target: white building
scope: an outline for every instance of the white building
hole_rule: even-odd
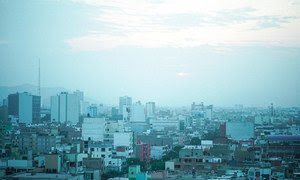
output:
[[[105,166],[108,166],[112,164],[112,146],[108,144],[94,143],[96,144],[91,144],[89,145],[87,153],[91,155],[92,158],[103,158]]]
[[[155,115],[155,102],[147,102],[146,105],[146,117],[149,118],[156,116]]]
[[[106,121],[105,123],[105,118],[84,118],[84,120],[82,126],[82,137],[84,141],[90,140],[95,141],[102,141],[103,143],[104,139],[105,127]]]
[[[122,146],[131,147],[132,147],[133,143],[133,136],[131,132],[120,132],[118,133],[114,133],[114,138],[113,143],[114,147]]]
[[[120,147],[116,147],[114,152],[113,153],[114,156],[117,157],[122,157],[129,158],[133,156],[133,147],[118,146]]]
[[[179,128],[179,122],[177,118],[170,118],[166,117],[168,118],[159,118],[151,119],[150,124],[153,130],[160,131],[169,130],[167,129],[172,130],[178,130]]]
[[[131,107],[132,103],[132,98],[127,96],[122,96],[124,97],[119,97],[119,114],[123,115],[124,106],[125,107]]]
[[[123,121],[119,120],[120,121],[110,121],[106,122],[105,128],[105,132],[104,141],[107,142],[113,143],[114,139],[114,133],[123,132],[124,132],[124,130]]]
[[[202,149],[209,149],[213,147],[213,141],[211,140],[201,140],[201,145]]]
[[[109,164],[108,169],[117,171],[121,171],[122,169],[123,162],[121,158],[112,158],[111,161],[110,166]]]
[[[130,122],[146,122],[145,116],[145,112],[144,107],[139,100],[137,103],[136,101],[136,103],[132,105],[131,109],[131,113]]]
[[[51,99],[51,121],[54,122],[62,122],[60,123],[69,122],[75,124],[79,122],[80,106],[79,98],[78,98],[77,94],[73,93],[74,94],[70,94],[66,92],[62,92],[62,93],[56,96],[52,96]]]
[[[157,160],[162,159],[163,156],[166,155],[167,150],[168,150],[167,146],[151,146],[151,150],[150,155],[151,159],[155,159]]]

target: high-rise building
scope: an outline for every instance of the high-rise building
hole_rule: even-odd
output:
[[[124,97],[119,97],[119,114],[122,115],[123,115],[124,110],[129,107],[130,108],[132,104],[132,98],[127,96],[122,96]]]
[[[8,115],[18,116],[19,112],[19,95],[17,92],[16,94],[12,94],[8,95]]]
[[[77,97],[79,101],[84,101],[84,93],[82,91],[76,90],[74,93]]]
[[[31,95],[30,93],[24,92],[25,93],[20,93],[12,94],[8,95],[8,115],[10,115],[14,116],[18,118],[20,123],[24,123],[28,124],[35,123],[39,123],[40,121],[41,101],[41,97],[39,96]]]
[[[136,103],[132,105],[131,110],[130,122],[144,122],[146,121],[145,116],[145,112],[144,107],[139,100],[137,103],[136,101]]]
[[[148,118],[156,116],[155,115],[155,102],[147,102],[146,105],[146,117]]]
[[[96,104],[93,104],[89,106],[88,109],[88,113],[90,117],[97,117],[98,115],[98,108]]]
[[[62,93],[56,96],[52,96],[51,99],[51,121],[56,122],[65,122],[78,123],[79,119],[80,109],[80,104],[79,99],[76,93],[70,94],[66,92],[62,92]]]

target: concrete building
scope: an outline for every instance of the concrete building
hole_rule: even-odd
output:
[[[127,146],[118,146],[117,148],[116,146],[113,152],[113,157],[121,157],[128,158],[132,157],[133,153],[133,147]]]
[[[254,123],[252,122],[239,122],[234,121],[230,122],[227,122],[226,125],[226,136],[234,140],[244,140],[254,138]]]
[[[62,166],[62,159],[61,155],[57,154],[47,154],[49,155],[45,155],[45,166],[46,172],[53,173],[60,173],[62,169],[61,164]]]
[[[138,135],[136,138],[136,142],[142,142],[148,144],[150,144],[152,146],[167,146],[172,147],[173,145],[173,138],[171,137],[166,136],[150,135]]]
[[[145,112],[144,107],[139,100],[137,103],[136,101],[136,103],[132,105],[131,109],[131,113],[130,122],[146,122],[145,116]]]
[[[105,127],[106,121],[105,123],[105,118],[84,118],[82,126],[82,137],[84,141],[92,140],[93,141],[102,141],[103,143],[104,139]]]
[[[155,115],[155,102],[147,102],[146,105],[146,117],[149,118],[156,116]]]
[[[103,172],[105,168],[104,160],[101,158],[93,158],[89,157],[87,158],[83,158],[83,166],[88,169],[92,169],[99,170],[101,172]]]
[[[114,135],[115,133],[124,132],[124,130],[123,121],[121,120],[117,121],[107,121],[105,126],[105,130],[104,141],[109,143],[113,143],[114,141]]]
[[[163,156],[165,156],[168,150],[168,147],[166,146],[151,146],[151,151],[150,155],[151,159],[159,160],[162,159]]]
[[[123,115],[124,111],[124,108],[125,110],[128,106],[130,108],[132,104],[132,98],[127,96],[122,96],[124,97],[119,97],[119,114],[122,115]]]
[[[24,123],[29,124],[34,123],[38,123],[40,122],[41,102],[41,97],[32,95],[30,93],[24,92],[25,93],[20,93],[12,94],[8,95],[8,115],[11,115],[18,118],[20,123]]]
[[[79,122],[80,107],[80,103],[79,99],[78,94],[74,93],[70,94],[66,92],[62,92],[62,93],[56,96],[52,96],[51,99],[51,121],[54,122],[59,122],[63,123],[67,122],[75,124]]]
[[[99,170],[93,169],[85,169],[84,172],[84,180],[101,180],[101,175]]]
[[[76,174],[83,173],[83,158],[87,158],[87,154],[81,153],[66,153],[68,154],[64,154],[64,162],[63,166],[66,171],[72,174]]]
[[[90,142],[92,143],[88,143],[87,148],[85,148],[85,153],[86,153],[92,158],[102,158],[104,162],[105,167],[111,165],[112,163],[112,148],[113,150],[112,144],[107,144],[96,142],[98,143],[94,143]]]
[[[164,117],[166,118],[161,117],[159,118],[151,119],[151,121],[149,122],[153,130],[159,131],[163,131],[172,130],[174,131],[179,129],[179,122],[177,118],[172,118]]]
[[[139,161],[148,162],[149,162],[151,158],[150,156],[151,154],[151,148],[150,144],[146,144],[146,143],[139,142],[139,143],[135,145],[135,156],[141,160]]]
[[[133,134],[129,132],[121,132],[119,133],[114,133],[114,138],[113,143],[114,147],[123,146],[128,147],[132,147],[133,143]]]
[[[88,109],[88,113],[90,117],[97,117],[98,115],[98,108],[96,104],[93,104],[89,106]]]
[[[48,153],[55,150],[57,147],[61,142],[61,137],[59,136],[42,135],[41,135],[37,135],[36,138],[37,152],[40,153]]]

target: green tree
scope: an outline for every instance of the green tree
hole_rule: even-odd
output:
[[[165,169],[165,161],[161,160],[154,160],[150,162],[151,165],[151,169],[152,171],[163,170]]]
[[[182,150],[183,146],[176,146],[171,150],[163,157],[163,161],[166,161],[174,159],[179,157],[179,152],[181,148]]]
[[[201,140],[197,137],[193,137],[190,142],[190,145],[201,145]]]
[[[147,170],[147,167],[145,162],[140,161],[140,159],[136,158],[129,158],[128,160],[127,158],[127,163],[128,167],[132,165],[140,165],[141,171],[143,172]]]

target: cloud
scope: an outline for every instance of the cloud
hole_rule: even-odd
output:
[[[83,3],[98,9],[97,13],[91,14],[90,18],[94,20],[95,24],[99,25],[99,29],[94,29],[86,34],[66,40],[66,42],[73,50],[80,51],[94,51],[119,47],[128,46],[148,48],[184,48],[195,47],[203,45],[218,46],[241,46],[257,44],[275,45],[296,47],[300,47],[300,33],[296,30],[300,29],[300,22],[298,14],[300,5],[291,0],[263,1],[241,1],[235,0],[221,1],[213,0],[209,1],[195,0],[163,0],[159,1],[147,0],[130,0],[126,1],[112,0],[102,0],[98,1],[90,0],[78,0],[75,2]]]
[[[185,77],[189,75],[189,73],[183,72],[178,72],[177,75],[179,77]]]

